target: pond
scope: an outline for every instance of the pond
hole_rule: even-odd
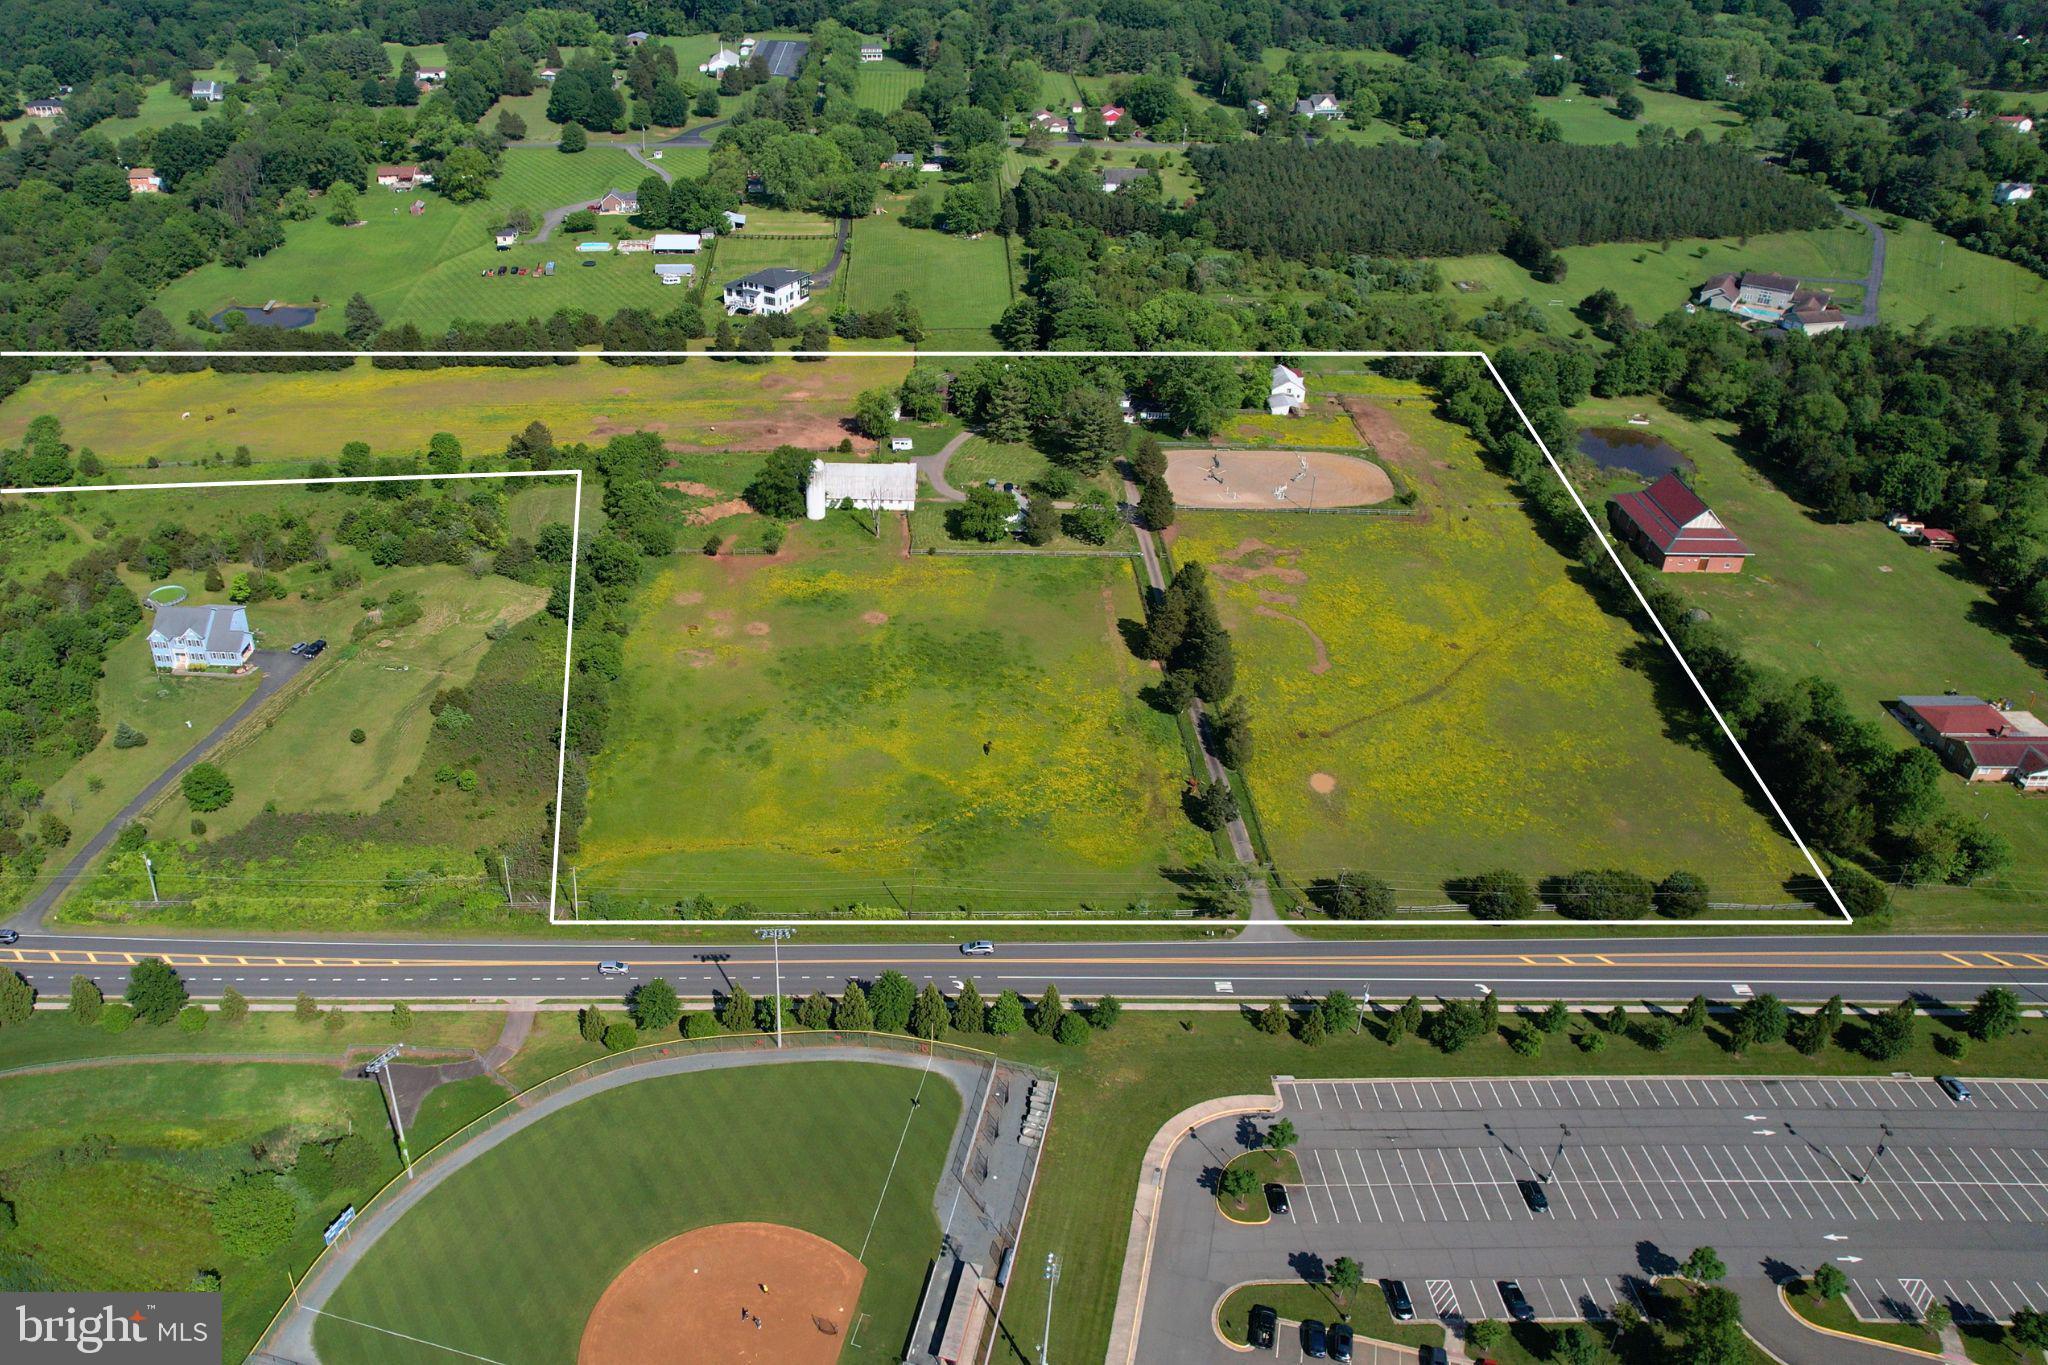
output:
[[[308,306],[276,305],[268,308],[231,304],[212,316],[210,320],[215,327],[224,329],[228,313],[241,312],[251,326],[290,330],[310,326],[317,319],[317,309]]]
[[[1652,480],[1674,472],[1691,471],[1692,463],[1679,451],[1661,438],[1646,431],[1624,427],[1597,427],[1584,429],[1579,433],[1578,450],[1603,468],[1630,472]]]

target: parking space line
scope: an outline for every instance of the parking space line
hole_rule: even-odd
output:
[[[1929,1148],[1917,1154],[1923,1162],[1931,1160],[1947,1183],[1945,1187],[1958,1192],[1982,1221],[1989,1221],[1967,1182],[1957,1180],[1949,1170],[1941,1149]],[[2010,1214],[2002,1214],[2006,1221],[2010,1221]],[[1988,1192],[1985,1199],[1989,1202]]]
[[[1433,1310],[1439,1318],[1452,1318],[1458,1315],[1458,1301],[1453,1283],[1448,1280],[1426,1280],[1426,1289]]]
[[[1362,1153],[1353,1148],[1352,1154],[1359,1161],[1361,1184],[1367,1189],[1369,1201],[1374,1209],[1374,1222],[1383,1222],[1383,1216],[1378,1205],[1375,1190],[1364,1164]],[[1343,1167],[1342,1153],[1339,1157],[1340,1171]]]
[[[1939,1195],[1945,1200],[1958,1218],[1966,1217],[1951,1191],[1933,1178],[1924,1161],[1910,1148],[1897,1148],[1902,1163],[1909,1161],[1926,1177],[1925,1184],[1931,1184]],[[1916,1185],[1924,1184],[1921,1180],[1916,1179]]]
[[[1993,1148],[1989,1152],[2005,1170],[2012,1183],[2012,1187],[2020,1191],[2034,1206],[2036,1212],[2048,1217],[2048,1206],[2044,1204],[2038,1193],[2039,1182],[2027,1180],[2016,1171],[2001,1149]],[[1979,1153],[1979,1161],[1984,1160]],[[1985,1162],[1986,1170],[1990,1163]]]
[[[1714,1187],[1700,1167],[1696,1159],[1688,1148],[1681,1146],[1681,1152],[1692,1166],[1700,1188],[1705,1190],[1716,1207],[1717,1216],[1727,1218],[1727,1212],[1722,1204]],[[1676,1162],[1671,1157],[1668,1146],[1660,1145],[1660,1151],[1676,1170]],[[1693,1196],[1698,1207],[1697,1193]],[[1684,1177],[1680,1172],[1681,1183]],[[1738,1214],[1742,1211],[1738,1208]]]
[[[1586,1157],[1590,1166],[1594,1150],[1608,1164],[1615,1183],[1619,1187],[1630,1205],[1632,1218],[1641,1219],[1640,1209],[1633,1197],[1629,1182],[1623,1178],[1612,1158],[1611,1150],[1602,1147],[1586,1151]]]
[[[1389,1189],[1390,1201],[1394,1203],[1397,1215],[1397,1222],[1405,1223],[1405,1214],[1384,1163],[1384,1158],[1382,1154],[1374,1153],[1382,1168],[1382,1177],[1385,1187]],[[1361,1169],[1363,1164],[1361,1157]]]
[[[1867,1320],[1878,1320],[1880,1316],[1874,1306],[1870,1304],[1859,1281],[1851,1279],[1849,1283],[1848,1295],[1852,1302],[1852,1308],[1862,1317]]]
[[[1972,1159],[1982,1171],[1987,1186],[1995,1189],[2005,1202],[2009,1203],[2023,1222],[2033,1222],[2033,1212],[2023,1200],[2033,1200],[2037,1211],[2039,1206],[2031,1191],[2019,1182],[2001,1178],[1991,1167],[1982,1150],[1971,1148],[1954,1149],[1958,1163],[1967,1171]]]
[[[1561,1153],[1562,1159],[1574,1170],[1574,1178],[1578,1181],[1582,1192],[1588,1183],[1584,1176],[1578,1174],[1580,1162],[1574,1158],[1571,1148],[1564,1148]],[[1609,1205],[1611,1217],[1619,1218],[1618,1206],[1614,1203],[1609,1192],[1604,1187],[1604,1183],[1595,1180],[1595,1186]],[[1592,1202],[1588,1197],[1589,1208]],[[1597,1209],[1594,1215],[1597,1219]]]
[[[1780,1180],[1800,1205],[1803,1216],[1812,1217],[1799,1183],[1786,1171],[1774,1148],[1765,1147],[1761,1149],[1762,1155],[1769,1158],[1772,1166],[1776,1169]],[[1762,1159],[1757,1157],[1757,1164],[1759,1171],[1763,1169]]]

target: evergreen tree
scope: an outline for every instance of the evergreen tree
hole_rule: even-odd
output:
[[[0,1025],[26,1023],[33,1015],[37,991],[19,971],[10,970],[0,971]]]
[[[97,1023],[104,1006],[104,997],[100,987],[90,978],[83,975],[74,975],[70,982],[69,1012],[73,1020],[81,1024],[90,1025]]]
[[[232,1025],[242,1023],[248,1016],[249,1006],[245,997],[232,985],[224,990],[219,1010],[223,1022]]]
[[[673,985],[664,978],[655,976],[635,988],[628,1003],[629,1011],[639,1029],[649,1032],[657,1032],[673,1027],[680,1018],[682,1011],[680,1001]]]
[[[873,1027],[881,1032],[901,1033],[907,1030],[915,997],[915,990],[907,978],[896,969],[888,969],[876,980],[868,990],[868,1002],[873,1018]]]
[[[979,1034],[985,1032],[987,1009],[974,980],[970,977],[966,979],[953,1004],[953,1026],[956,1031],[965,1034]]]
[[[797,1010],[797,1018],[800,1025],[810,1030],[823,1030],[832,1026],[832,1004],[828,996],[822,991],[814,991],[803,999]]]
[[[579,1032],[584,1041],[594,1043],[603,1043],[607,1022],[600,1006],[593,1004],[583,1007],[579,1012]]]
[[[989,438],[1008,443],[1020,443],[1030,439],[1029,394],[1022,376],[1010,371],[998,381],[989,395],[984,424]]]
[[[871,1031],[874,1027],[874,1021],[865,992],[856,981],[849,981],[834,1011],[833,1027],[839,1031],[856,1032]]]
[[[948,1011],[946,1003],[935,984],[927,982],[916,998],[909,1012],[908,1030],[913,1037],[936,1041],[943,1033],[948,1023]]]
[[[1014,990],[1005,989],[990,1008],[987,1017],[987,1030],[991,1035],[1002,1036],[1012,1034],[1024,1027],[1026,1022],[1025,1008],[1022,1000]]]
[[[1034,1031],[1045,1036],[1051,1036],[1058,1025],[1058,1021],[1065,1011],[1064,1003],[1056,986],[1049,983],[1044,993],[1032,1008],[1031,1025]]]
[[[718,1010],[718,1020],[721,1027],[730,1033],[741,1033],[755,1026],[755,1001],[743,986],[734,983]]]

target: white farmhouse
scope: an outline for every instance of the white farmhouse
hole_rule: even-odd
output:
[[[916,505],[917,465],[909,462],[871,463],[830,463],[814,460],[806,487],[806,514],[809,520],[823,520],[829,508],[844,502],[862,510],[909,511]]]
[[[772,267],[726,282],[723,291],[723,302],[727,314],[782,314],[792,312],[808,301],[813,276],[808,272],[790,268]]]
[[[155,667],[160,671],[182,673],[212,670],[242,670],[252,662],[255,644],[244,606],[218,604],[205,606],[163,606],[156,609],[148,639]]]
[[[1302,374],[1282,364],[1275,364],[1271,373],[1271,387],[1269,395],[1269,414],[1274,415],[1295,415],[1305,405],[1307,396],[1305,380]]]

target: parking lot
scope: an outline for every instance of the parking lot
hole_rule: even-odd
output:
[[[1207,1182],[1272,1119],[1225,1119],[1198,1129],[1175,1151],[1140,1336],[1140,1361],[1229,1360],[1210,1325],[1215,1302],[1234,1284],[1314,1278],[1338,1255],[1355,1257],[1369,1277],[1403,1279],[1421,1318],[1460,1324],[1508,1315],[1496,1282],[1516,1280],[1539,1320],[1598,1320],[1641,1295],[1698,1245],[1717,1247],[1753,1318],[1775,1315],[1794,1359],[1827,1359],[1823,1339],[1786,1320],[1771,1285],[1832,1260],[1850,1277],[1849,1307],[1872,1321],[1913,1316],[1938,1297],[1962,1320],[2007,1319],[2021,1306],[2048,1308],[2048,1085],[1970,1078],[1971,1101],[1959,1104],[1930,1078],[1676,1078],[1275,1081],[1283,1116],[1295,1123],[1301,1180],[1289,1186],[1288,1212],[1258,1226],[1220,1219]]]

